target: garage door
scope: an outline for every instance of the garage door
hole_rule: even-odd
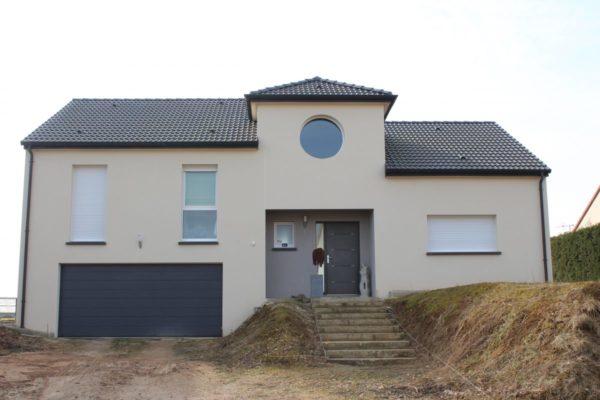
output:
[[[222,336],[222,265],[184,265],[180,264],[142,265],[121,264],[117,265],[87,265],[62,265],[61,272],[60,307],[59,314],[59,335],[66,337],[121,337],[188,336],[192,337],[207,336]]]

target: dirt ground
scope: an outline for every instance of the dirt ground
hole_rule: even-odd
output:
[[[174,351],[175,340],[150,340],[132,347],[132,351],[124,350],[109,340],[64,341],[61,345],[50,350],[7,354],[0,358],[0,399],[59,399],[63,400],[78,399],[204,399],[350,399],[444,399],[489,398],[481,393],[477,395],[464,385],[437,382],[433,379],[423,380],[422,375],[430,366],[422,360],[408,366],[373,367],[353,367],[328,364],[313,366],[275,366],[251,368],[228,368],[204,361],[192,360]]]

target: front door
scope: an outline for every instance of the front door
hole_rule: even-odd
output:
[[[326,256],[325,277],[325,288],[326,294],[358,294],[359,264],[360,260],[359,247],[359,222],[330,222],[324,224],[325,230],[325,252]]]

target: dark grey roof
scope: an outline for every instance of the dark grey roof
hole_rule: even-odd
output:
[[[349,102],[353,101],[370,102],[383,102],[387,103],[385,111],[386,118],[397,97],[392,92],[341,82],[325,79],[317,76],[313,78],[258,90],[249,93],[245,95],[248,105],[249,117],[254,119],[251,103],[263,101],[320,101]]]
[[[186,147],[258,147],[258,140],[256,130],[256,123],[248,119],[246,101],[242,99],[75,99],[23,140],[22,144],[27,147]]]
[[[348,96],[354,97],[361,96],[378,96],[382,97],[393,96],[392,92],[331,80],[318,77],[271,87],[259,90],[253,91],[246,95],[247,97],[266,96]]]
[[[551,171],[547,166],[511,136],[495,122],[385,122],[386,175],[546,175]]]
[[[256,123],[248,119],[246,99],[77,99],[72,101],[22,141],[25,147],[258,147]],[[385,143],[386,175],[533,175],[548,174],[550,169],[494,122],[385,122]]]

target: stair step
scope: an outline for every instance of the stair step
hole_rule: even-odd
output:
[[[415,359],[415,357],[394,357],[392,358],[332,358],[328,358],[328,362],[348,365],[365,366],[375,366],[390,365],[412,363]]]
[[[316,316],[319,321],[331,319],[389,319],[389,314],[385,312],[360,313],[351,313],[342,312],[338,313],[321,313]]]
[[[316,315],[317,314],[344,313],[381,313],[386,311],[385,307],[366,306],[360,307],[332,307],[328,306],[326,307],[314,307],[313,309]]]
[[[386,333],[399,332],[399,327],[395,325],[365,325],[367,326],[360,325],[356,326],[350,325],[341,325],[321,326],[320,324],[318,328],[320,333]]]
[[[322,343],[325,350],[340,350],[363,349],[394,349],[409,348],[410,344],[409,340],[382,340],[378,341],[326,341]]]
[[[389,333],[321,333],[321,341],[368,341],[372,340],[376,341],[395,340],[401,340],[405,339],[405,335],[400,332],[393,332]]]
[[[352,359],[361,358],[382,358],[405,357],[411,357],[415,355],[414,349],[409,348],[403,349],[355,349],[333,350],[327,350],[325,355],[329,358],[333,358],[337,359],[342,358],[348,358]]]
[[[386,304],[381,300],[360,300],[358,299],[354,300],[350,299],[338,300],[332,300],[328,299],[324,300],[313,299],[312,304],[313,308],[326,307],[361,307],[378,306],[380,307]]]
[[[340,325],[351,326],[380,326],[393,325],[395,322],[390,319],[323,319],[318,322],[318,326],[324,326],[322,327],[335,325],[342,326]]]

